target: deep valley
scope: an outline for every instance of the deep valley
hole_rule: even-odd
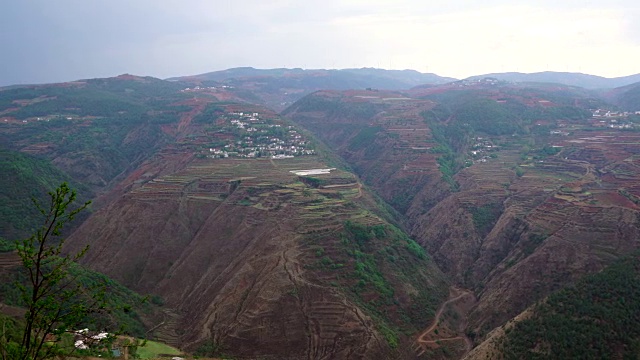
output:
[[[640,120],[637,84],[599,91],[552,83],[510,82],[493,77],[455,81],[430,74],[354,71],[305,74],[298,70],[263,72],[247,68],[168,80],[127,76],[0,90],[0,162],[4,174],[1,187],[0,272],[6,278],[16,267],[11,241],[29,235],[39,214],[30,210],[30,197],[41,197],[64,180],[77,189],[82,200],[94,199],[91,210],[71,224],[65,250],[72,253],[90,245],[80,264],[138,293],[160,299],[153,310],[139,314],[147,336],[199,356],[255,359],[475,359],[559,358],[581,354],[616,357],[638,355],[638,323],[626,319],[640,319],[636,296],[640,239]],[[564,326],[579,319],[612,315],[610,335],[592,334],[593,348],[585,349],[581,342],[559,344],[533,328],[557,326],[545,313],[556,313]],[[21,305],[4,289],[0,311]],[[595,310],[584,302],[604,304]]]

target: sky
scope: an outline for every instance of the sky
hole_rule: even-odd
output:
[[[163,78],[197,74],[243,66],[262,68],[349,68],[372,67],[390,69],[411,69],[457,78],[496,72],[570,71],[610,77],[640,74],[640,1],[634,0],[553,0],[520,1],[504,0],[438,0],[88,0],[30,0],[26,1],[3,1],[0,5],[0,85],[58,82],[89,78],[116,76],[125,73]]]

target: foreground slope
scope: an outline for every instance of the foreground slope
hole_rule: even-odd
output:
[[[14,172],[47,186],[67,178],[97,196],[91,217],[69,238],[69,250],[91,244],[85,265],[114,277],[131,288],[166,303],[162,320],[157,320],[148,335],[205,355],[230,354],[236,357],[297,358],[345,358],[414,357],[415,353],[408,345],[416,334],[431,322],[438,305],[446,298],[448,285],[424,250],[397,228],[396,215],[368,191],[356,176],[344,169],[334,169],[340,163],[309,136],[269,110],[242,102],[246,94],[227,88],[188,89],[188,84],[124,75],[116,78],[10,89],[0,93],[0,134],[12,164],[25,163]],[[292,170],[331,169],[317,174],[296,174]],[[15,194],[20,205],[28,203],[28,197]],[[44,166],[43,171],[26,171]]]
[[[144,337],[151,324],[160,320],[160,309],[156,304],[146,301],[143,297],[102,274],[94,272],[82,266],[75,265],[70,268],[70,274],[80,283],[88,287],[104,286],[104,288],[109,294],[106,304],[108,311],[96,311],[83,320],[83,325],[94,331],[124,332],[128,335],[139,337]],[[19,322],[23,322],[26,308],[19,289],[16,285],[28,286],[28,275],[17,252],[13,249],[4,248],[0,250],[0,323],[4,315],[13,318]],[[88,294],[76,294],[81,298],[89,303]]]
[[[72,250],[91,242],[91,248],[84,261],[93,268],[107,274],[139,292],[161,295],[171,309],[166,313],[167,319],[154,330],[159,339],[210,355],[223,353],[242,358],[344,358],[411,357],[415,354],[404,344],[434,317],[436,306],[446,297],[447,285],[438,269],[420,246],[389,222],[392,218],[351,172],[334,168],[320,155],[254,158],[255,153],[244,155],[241,148],[218,155],[221,143],[254,146],[260,137],[251,138],[254,128],[275,131],[277,125],[295,133],[294,129],[267,111],[241,105],[214,105],[216,115],[200,117],[184,128],[184,133],[133,172],[111,192],[112,202],[94,213],[69,239]],[[265,123],[242,129],[231,119],[241,113],[257,115]],[[332,169],[318,174],[295,173],[307,169]]]

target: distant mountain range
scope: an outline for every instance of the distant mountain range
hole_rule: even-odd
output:
[[[378,89],[397,90],[408,89],[423,84],[442,84],[457,80],[452,78],[443,77],[433,74],[426,74],[413,70],[389,70],[368,68],[356,69],[329,70],[319,69],[313,70],[280,68],[276,69],[257,69],[250,67],[242,67],[202,74],[166,79],[172,81],[180,81],[202,86],[225,86],[233,88],[237,92],[243,90],[249,90],[253,97],[252,102],[258,102],[280,111],[284,109],[306,95],[316,91],[329,89],[336,90],[361,89],[369,88]]]
[[[171,78],[166,80],[204,80],[223,81],[232,79],[266,77],[308,78],[325,78],[325,82],[329,82],[340,88],[347,89],[352,84],[368,87],[377,87],[395,90],[408,88],[426,83],[441,84],[457,80],[453,78],[439,76],[432,73],[423,73],[413,70],[390,70],[371,68],[349,69],[306,69],[296,68],[258,69],[251,67],[240,67],[196,75]]]
[[[611,78],[579,73],[555,72],[520,73],[516,72],[494,73],[473,76],[463,80],[440,76],[432,73],[423,73],[413,70],[389,70],[373,68],[333,69],[310,69],[292,68],[258,69],[251,67],[239,67],[195,75],[169,78],[164,86],[188,88],[202,88],[212,89],[220,100],[242,101],[263,105],[277,111],[282,111],[308,94],[322,90],[405,90],[413,96],[421,96],[429,93],[442,91],[441,86],[457,86],[461,84],[471,84],[482,85],[477,81],[490,78],[520,86],[548,88],[549,84],[555,87],[561,85],[572,87],[574,91],[582,91],[583,95],[604,100],[625,110],[634,111],[640,110],[640,74]],[[13,89],[38,86],[40,85],[15,85],[0,88],[5,91]],[[69,84],[81,84],[91,80],[80,80]],[[144,78],[148,81],[164,82],[159,79]],[[141,78],[131,75],[123,75],[117,78],[126,77]]]
[[[495,73],[473,76],[467,79],[472,80],[490,77],[505,81],[516,82],[533,82],[556,83],[581,87],[588,89],[609,89],[629,85],[640,81],[640,74],[631,75],[622,77],[609,78],[593,75],[579,73],[561,72],[549,72],[525,73],[512,72],[502,73]]]

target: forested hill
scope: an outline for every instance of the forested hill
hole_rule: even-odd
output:
[[[3,172],[3,176],[0,176],[0,219],[0,238],[11,240],[28,236],[35,227],[39,226],[41,215],[31,202],[31,198],[44,199],[47,193],[64,181],[71,182],[73,187],[79,191],[81,201],[93,197],[91,192],[87,187],[73,181],[70,176],[54,166],[49,160],[18,152],[0,148],[0,168]]]
[[[640,353],[640,252],[619,261],[597,274],[589,276],[575,284],[549,296],[547,300],[533,308],[533,313],[531,317],[516,323],[512,328],[507,328],[506,335],[499,345],[506,359],[636,359]]]
[[[181,85],[151,78],[144,78],[127,75],[115,78],[83,80],[71,83],[21,87],[0,91],[0,166],[3,175],[0,179],[0,214],[3,220],[0,224],[0,237],[11,239],[25,237],[36,224],[34,218],[38,213],[31,205],[31,196],[40,198],[65,180],[80,194],[82,199],[89,199],[110,187],[115,179],[151,154],[172,132],[171,127],[176,127],[183,112],[190,111],[191,107],[179,102],[194,96],[180,93]]]

